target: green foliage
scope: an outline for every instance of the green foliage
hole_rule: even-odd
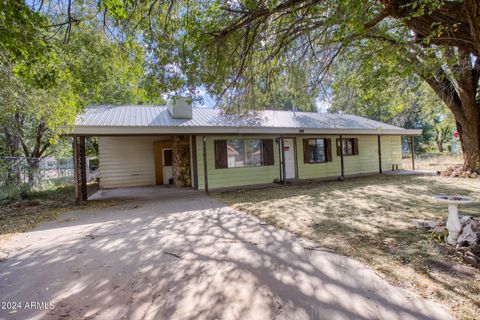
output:
[[[59,136],[72,125],[79,112],[88,104],[110,104],[147,103],[160,100],[160,92],[147,91],[154,86],[147,86],[148,79],[145,75],[144,57],[145,53],[139,45],[129,44],[122,44],[109,38],[103,29],[91,21],[77,24],[74,31],[65,39],[63,29],[56,29],[47,26],[57,24],[62,25],[63,18],[54,9],[46,9],[39,12],[21,2],[6,0],[0,10],[0,16],[5,17],[0,24],[0,39],[7,39],[0,44],[0,73],[2,80],[0,88],[0,120],[1,136],[8,148],[1,150],[4,155],[32,157],[43,157],[53,153],[62,154],[71,149],[68,143],[58,141]],[[92,19],[91,10],[78,10],[85,13],[85,19]]]
[[[0,45],[1,59],[2,63],[26,59],[34,59],[41,55],[46,46],[44,39],[41,35],[46,24],[46,19],[40,14],[32,10],[24,1],[12,0],[0,0]]]
[[[148,94],[142,86],[144,71],[143,50],[138,45],[128,48],[107,38],[102,30],[88,27],[80,27],[72,36],[69,43],[63,48],[65,54],[66,68],[71,78],[73,91],[78,93],[83,104],[126,104],[130,103],[137,104],[147,103],[151,101],[150,96],[154,99],[159,96],[159,91],[155,94]]]
[[[332,103],[329,111],[349,113],[407,128],[423,128],[422,138],[416,138],[416,143],[421,151],[432,151],[432,146],[443,148],[443,144],[449,141],[454,127],[454,123],[452,114],[436,94],[417,76],[408,70],[394,58],[390,59],[386,57],[372,61],[361,56],[366,52],[360,49],[350,51],[342,56],[335,65],[333,69],[334,76],[330,84],[332,91]]]

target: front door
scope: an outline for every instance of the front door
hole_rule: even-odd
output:
[[[173,172],[172,161],[173,163],[172,154],[172,143],[169,139],[165,141],[159,141],[154,144],[155,156],[156,185],[160,185],[165,184],[170,184],[170,182],[173,177]]]
[[[295,146],[294,139],[284,139],[283,150],[283,152],[285,156],[285,177],[286,179],[290,179],[295,178]]]
[[[172,155],[172,149],[170,148],[163,148],[162,150],[162,154],[163,174],[163,183],[164,185],[173,184],[173,176]]]

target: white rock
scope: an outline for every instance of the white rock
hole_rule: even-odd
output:
[[[462,229],[457,240],[458,245],[459,244],[467,242],[470,246],[475,245],[478,243],[480,236],[480,222],[476,220],[472,217],[466,216],[461,216],[460,219],[462,225]]]

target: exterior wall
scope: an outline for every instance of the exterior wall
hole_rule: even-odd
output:
[[[344,172],[345,176],[358,174],[379,173],[378,146],[378,139],[376,135],[372,135],[352,136],[346,135],[342,138],[358,138],[359,154],[352,156],[344,156]],[[297,157],[299,160],[298,167],[299,179],[337,177],[341,175],[341,157],[337,156],[336,143],[337,136],[314,136],[320,138],[328,138],[332,139],[332,153],[333,161],[328,163],[306,164],[303,161],[303,138],[312,136],[298,136],[297,147]],[[402,167],[401,142],[401,136],[381,136],[382,170],[386,171],[392,169],[392,164],[398,164],[400,170]]]
[[[156,185],[154,142],[172,138],[164,136],[123,137],[99,137],[98,141],[99,145],[100,183],[102,188],[109,188]],[[214,148],[214,139],[227,139],[244,138],[259,139],[270,138],[275,140],[278,136],[220,136],[206,136],[208,181],[209,189],[271,183],[276,179],[280,179],[279,145],[274,141],[274,155],[275,165],[269,166],[219,169],[215,169]],[[341,175],[340,157],[336,155],[336,140],[339,136],[304,135],[288,136],[296,139],[298,175],[298,179],[331,178],[337,177]],[[378,173],[378,161],[377,136],[368,136],[343,136],[347,138],[358,138],[359,148],[359,156],[344,156],[345,175],[372,173]],[[303,163],[303,138],[332,138],[332,153],[333,161],[328,163],[308,164]],[[401,136],[381,136],[382,166],[383,171],[391,170],[393,163],[402,166],[401,143]],[[198,178],[198,186],[200,190],[204,190],[203,136],[196,136],[196,143]]]
[[[334,178],[341,175],[341,161],[336,152],[336,140],[339,136],[317,135],[295,135],[287,138],[296,138],[298,175],[298,179]],[[210,189],[259,184],[271,183],[276,179],[280,178],[279,148],[278,144],[274,142],[274,154],[275,162],[274,166],[251,167],[239,168],[215,169],[213,140],[224,139],[247,138],[256,139],[271,138],[275,140],[277,136],[206,136],[207,144],[208,185]],[[346,176],[350,175],[375,173],[379,173],[378,150],[378,141],[376,135],[349,136],[345,134],[344,138],[358,138],[359,155],[344,157],[344,168]],[[330,138],[332,142],[332,162],[313,164],[303,163],[303,138]],[[391,170],[392,163],[398,164],[400,169],[402,164],[401,151],[401,136],[381,136],[382,170]],[[197,136],[198,185],[200,190],[204,190],[203,136]]]
[[[111,137],[102,136],[98,138],[99,150],[99,160],[100,184],[101,188],[110,188],[140,186],[156,185],[156,180],[155,165],[154,142],[164,140],[170,139],[170,137],[162,136],[157,137],[153,136]]]
[[[401,169],[403,168],[402,159],[402,148],[401,150],[402,143],[401,136],[382,136],[381,139],[382,164],[382,170],[387,171],[392,170],[392,164],[398,164],[398,168]]]
[[[340,176],[341,169],[341,165],[340,158],[336,156],[336,139],[339,136],[331,136],[309,135],[305,135],[301,136],[297,136],[297,148],[298,170],[298,178],[301,179],[324,178],[332,177],[336,177]],[[304,163],[303,138],[330,138],[332,143],[332,162],[320,163]]]
[[[280,173],[279,162],[279,155],[278,144],[274,142],[274,158],[275,164],[270,166],[215,169],[214,139],[236,139],[240,138],[257,139],[265,139],[270,138],[275,140],[275,136],[206,136],[207,158],[208,188],[211,189],[249,185],[270,183],[279,178]],[[200,190],[205,190],[203,151],[203,136],[197,136],[197,150],[198,172],[198,181]]]

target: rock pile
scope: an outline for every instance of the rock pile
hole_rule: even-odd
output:
[[[458,237],[456,247],[455,245],[456,254],[467,263],[475,267],[480,267],[480,220],[469,216],[460,216],[460,220],[462,228]],[[419,229],[430,230],[434,235],[439,234],[445,235],[448,234],[448,230],[446,229],[444,220],[435,221],[429,220],[415,220],[411,222]],[[434,237],[438,239],[440,237]]]
[[[438,171],[437,174],[441,176],[453,177],[468,178],[479,178],[479,173],[475,172],[464,170],[463,165],[453,165],[442,171]]]

